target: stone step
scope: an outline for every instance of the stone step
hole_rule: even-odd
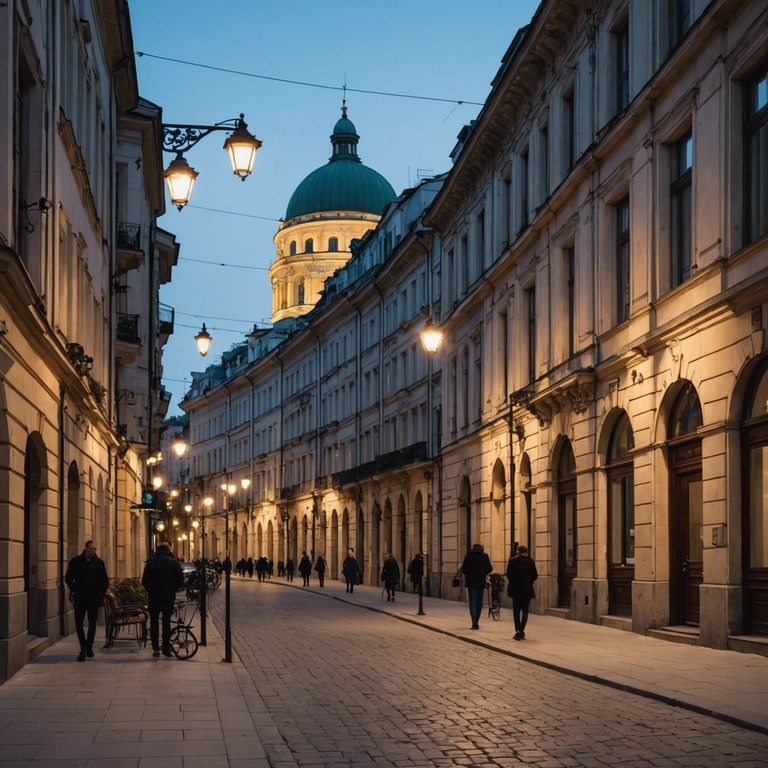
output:
[[[37,657],[51,645],[49,638],[46,636],[28,635],[27,636],[27,649],[28,659],[31,660]]]

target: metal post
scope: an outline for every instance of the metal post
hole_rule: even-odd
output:
[[[226,553],[224,564],[225,576],[225,656],[223,661],[227,663],[232,663],[231,640],[231,583],[230,579],[231,571],[231,561],[229,551],[229,511],[231,496],[228,495],[225,516],[225,523],[226,531],[225,535]]]
[[[201,518],[202,543],[201,547],[200,592],[200,612],[201,616],[200,639],[200,646],[207,646],[207,562],[205,556],[205,508],[203,505],[203,512]]]

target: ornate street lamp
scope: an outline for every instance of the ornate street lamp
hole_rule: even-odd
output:
[[[229,154],[234,173],[243,181],[251,173],[257,150],[262,146],[262,142],[252,135],[247,129],[242,112],[238,118],[230,119],[211,125],[198,125],[166,124],[162,125],[163,135],[163,151],[175,152],[176,156],[164,173],[168,187],[171,201],[180,211],[189,201],[193,184],[199,174],[187,162],[183,154],[206,136],[215,131],[231,131],[223,146]]]
[[[433,325],[430,318],[425,325],[420,334],[422,345],[426,353],[431,356],[435,355],[439,349],[443,338],[443,333],[437,327]]]
[[[207,331],[205,323],[203,323],[202,329],[194,338],[201,356],[206,356],[210,348],[213,338]]]

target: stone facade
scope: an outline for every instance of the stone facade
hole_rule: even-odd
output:
[[[323,300],[286,339],[259,355],[255,338],[241,367],[222,370],[194,387],[186,404],[192,432],[210,426],[198,449],[201,488],[223,475],[258,473],[241,530],[255,554],[309,551],[329,557],[333,575],[346,546],[356,547],[369,583],[377,583],[381,554],[392,548],[404,567],[416,549],[426,549],[432,594],[461,600],[464,591],[453,584],[464,554],[474,540],[482,540],[498,572],[520,542],[528,545],[540,571],[535,610],[708,645],[765,652],[768,632],[768,561],[764,447],[768,442],[765,328],[768,293],[768,199],[762,181],[768,171],[768,36],[763,2],[641,0],[563,3],[547,0],[511,43],[477,120],[458,137],[452,170],[435,185],[433,202],[406,192],[362,241],[346,267],[325,283]],[[424,357],[415,340],[429,313],[444,332],[443,346],[434,360]],[[237,425],[231,422],[237,392],[244,398]],[[388,228],[399,221],[395,239],[387,242]]]
[[[136,575],[147,552],[146,519],[130,507],[139,500],[145,454],[162,423],[162,392],[149,388],[151,366],[159,380],[162,371],[155,322],[158,306],[147,298],[169,274],[177,253],[171,237],[153,232],[156,212],[163,209],[158,107],[139,101],[130,48],[127,3],[55,2],[6,2],[0,10],[0,330],[0,683],[48,645],[73,630],[73,617],[63,580],[69,558],[81,552],[86,539],[93,539],[111,577]],[[139,418],[128,422],[128,409]]]

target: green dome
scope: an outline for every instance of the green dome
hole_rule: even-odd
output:
[[[310,173],[298,186],[289,201],[285,217],[286,221],[299,215],[332,211],[356,211],[380,215],[384,209],[396,196],[393,188],[383,176],[374,170],[363,165],[357,153],[358,136],[354,124],[346,116],[346,106],[342,117],[337,121],[331,138],[333,153],[327,164]]]

